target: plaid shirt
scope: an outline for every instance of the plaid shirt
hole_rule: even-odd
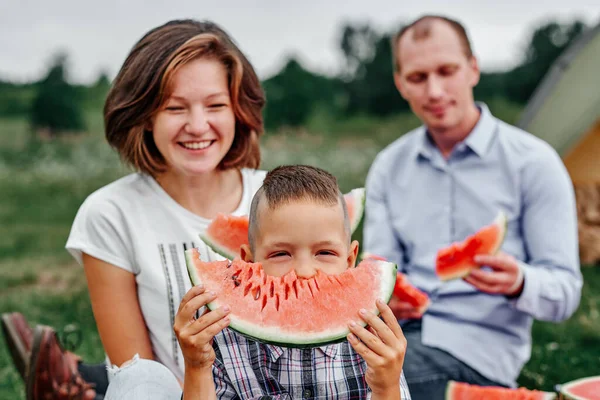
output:
[[[321,347],[304,349],[279,347],[250,340],[230,329],[225,329],[215,337],[213,346],[216,353],[216,359],[213,370],[217,399],[279,399],[370,399],[371,392],[365,380],[366,362],[353,349],[347,341]],[[403,373],[399,382],[402,400],[411,399]]]

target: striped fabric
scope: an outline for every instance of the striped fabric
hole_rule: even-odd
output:
[[[366,364],[362,357],[356,353],[347,341],[341,343],[309,349],[284,348],[252,341],[229,329],[225,329],[215,337],[213,346],[217,355],[213,370],[218,399],[278,399],[368,399],[372,396],[365,380]],[[403,373],[399,383],[403,400],[411,399]]]

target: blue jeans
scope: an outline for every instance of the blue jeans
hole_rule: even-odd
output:
[[[109,369],[109,385],[104,400],[180,400],[182,395],[182,390],[175,376],[169,369],[159,362],[145,359],[141,359],[136,355],[130,363],[119,368],[113,367]]]
[[[445,351],[424,345],[421,341],[421,320],[406,323],[402,328],[407,341],[407,349],[403,369],[408,386],[413,400],[444,400],[447,383],[451,380],[486,386],[506,386],[485,378],[475,370]]]

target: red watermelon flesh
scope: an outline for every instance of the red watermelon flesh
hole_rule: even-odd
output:
[[[400,300],[409,303],[417,309],[420,314],[424,313],[430,304],[430,300],[427,294],[409,283],[407,276],[402,273],[398,272],[393,294]],[[360,259],[372,259],[376,260],[387,261],[385,258],[368,252],[363,252]]]
[[[228,214],[218,214],[211,222],[205,231],[199,235],[203,242],[215,252],[228,259],[232,260],[239,256],[239,251],[242,244],[248,244],[248,225],[249,227],[248,215],[236,216]],[[350,220],[351,232],[354,233],[359,225],[364,215],[365,193],[364,188],[356,188],[347,193],[343,196],[348,210],[348,215]]]
[[[480,386],[461,382],[451,381],[447,384],[445,400],[548,400],[555,399],[556,395],[552,393],[522,388],[515,389],[492,386]]]
[[[500,248],[504,239],[506,230],[506,216],[500,212],[496,219],[490,224],[482,228],[478,231],[461,242],[456,242],[439,250],[436,259],[436,273],[441,280],[445,281],[464,277],[468,275],[472,269],[480,267],[474,261],[474,257],[479,254],[491,255],[496,253]]]
[[[249,220],[247,215],[240,216],[236,216],[228,214],[218,214],[211,222],[204,233],[200,235],[204,243],[217,253],[224,257],[232,260],[239,255],[239,250],[242,244],[248,244],[248,240]]]
[[[424,313],[429,306],[430,302],[428,295],[411,284],[410,283],[405,275],[401,273],[398,273],[393,294],[400,300],[409,303],[417,309],[420,314]]]
[[[600,400],[600,376],[593,376],[580,379],[561,385],[560,393],[565,399],[574,400]]]
[[[375,260],[363,260],[355,267],[336,275],[328,275],[319,271],[315,276],[308,279],[298,278],[293,270],[281,277],[267,276],[259,263],[247,263],[239,259],[210,262],[204,262],[200,259],[198,249],[186,250],[186,262],[191,281],[195,285],[202,283],[208,289],[217,292],[217,299],[207,305],[212,310],[223,304],[230,305],[230,328],[259,341],[290,347],[308,347],[343,341],[349,332],[347,325],[349,320],[361,321],[358,312],[362,307],[377,314],[376,299],[380,298],[387,302],[391,297],[397,274],[396,264]]]

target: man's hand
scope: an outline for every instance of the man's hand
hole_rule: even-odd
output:
[[[519,296],[522,291],[524,286],[523,273],[515,258],[505,253],[499,253],[496,255],[477,255],[474,261],[483,266],[489,266],[493,271],[488,271],[480,269],[474,269],[468,276],[463,279],[481,291],[492,294],[503,294],[510,297]]]
[[[422,313],[415,307],[409,303],[404,301],[399,300],[396,296],[392,296],[388,304],[390,309],[398,320],[409,319],[418,319],[422,318]]]

